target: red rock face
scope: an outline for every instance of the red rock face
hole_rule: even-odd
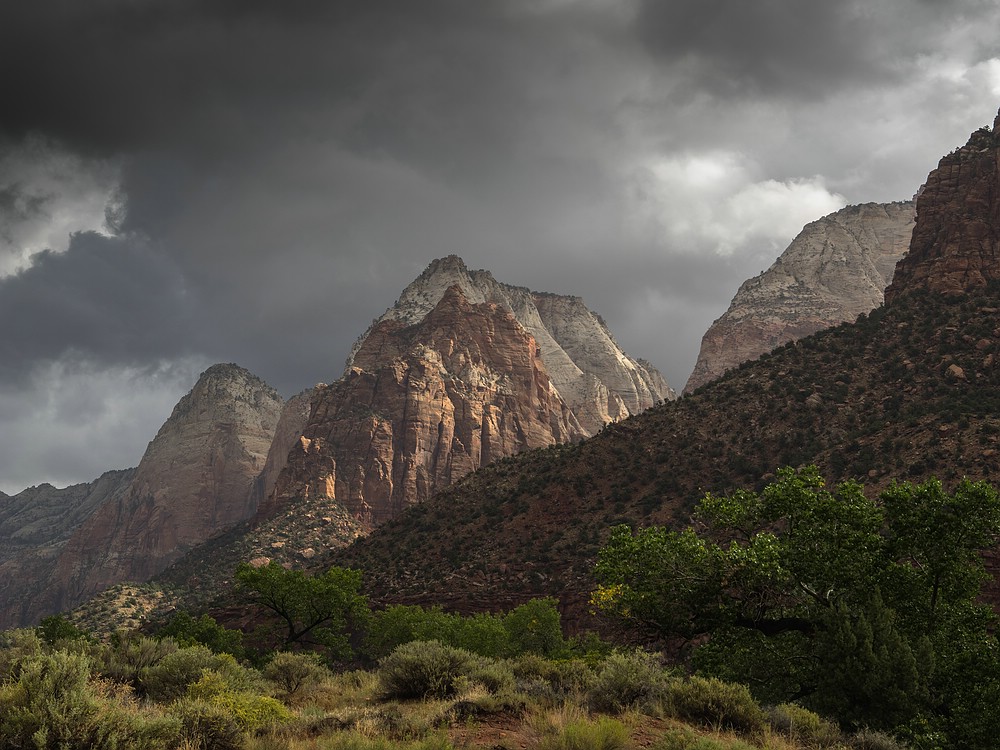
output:
[[[917,201],[917,219],[908,256],[898,266],[892,283],[886,291],[887,304],[908,290],[922,288],[942,293],[960,293],[1000,279],[1000,113],[991,129],[985,128],[973,133],[966,145],[941,159],[937,168],[929,175],[925,186]]]
[[[552,388],[535,341],[504,307],[491,303],[471,304],[457,286],[452,286],[428,315],[412,326],[393,319],[382,320],[368,334],[344,378],[330,386],[317,389],[309,421],[261,515],[266,516],[292,497],[334,497],[368,527],[386,520],[458,478],[494,460],[523,450],[581,438],[584,433],[563,400]]]
[[[110,586],[125,581],[143,581],[164,569],[189,549],[254,514],[251,488],[262,468],[282,409],[282,400],[275,391],[247,371],[232,365],[216,365],[204,373],[193,390],[179,402],[148,448],[128,487],[103,503],[68,539],[52,570],[43,595],[36,597],[27,618],[65,609]]]

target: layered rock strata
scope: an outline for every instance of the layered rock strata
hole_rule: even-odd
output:
[[[698,360],[683,392],[688,393],[746,361],[754,359],[789,341],[796,340],[831,326],[852,321],[882,304],[885,290],[892,279],[897,262],[906,255],[914,225],[915,203],[908,201],[883,204],[871,203],[847,207],[807,225],[769,269],[741,285],[725,314],[715,321],[703,338]]]
[[[180,557],[185,551],[254,514],[252,486],[265,464],[284,403],[275,390],[247,371],[234,365],[216,365],[204,372],[190,393],[182,398],[150,444],[126,487],[109,495],[66,540],[39,595],[33,597],[22,619],[64,609],[103,589],[123,581],[144,581]]]
[[[917,226],[913,233],[909,256],[899,264],[893,282],[886,292],[887,302],[909,290],[924,288],[943,293],[958,293],[985,286],[990,282],[1000,280],[1000,112],[991,128],[985,127],[973,133],[966,145],[943,157],[935,170],[931,172],[917,202]]]
[[[624,354],[600,318],[587,309],[579,298],[537,293],[497,282],[487,271],[471,271],[454,255],[433,262],[403,293],[395,306],[374,322],[353,348],[342,380],[315,391],[311,418],[261,514],[266,516],[294,497],[335,497],[368,527],[382,522],[480,466],[520,451],[588,437],[609,422],[628,416],[675,395],[657,370]]]

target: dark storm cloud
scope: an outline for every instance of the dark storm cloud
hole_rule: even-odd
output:
[[[812,2],[797,0],[691,0],[643,0],[635,27],[647,49],[662,60],[687,68],[691,77],[684,88],[688,94],[707,89],[720,96],[784,95],[802,99],[823,99],[843,86],[881,84],[908,74],[900,59],[932,51],[939,37],[927,29],[943,34],[958,10],[971,4],[933,0],[886,0],[876,3],[854,1]]]
[[[30,268],[0,280],[0,384],[21,384],[41,362],[51,362],[66,357],[77,357],[109,365],[144,363],[160,357],[184,355],[197,335],[190,322],[198,316],[174,265],[143,242],[85,232],[72,237],[68,251],[59,254],[47,251],[38,255]]]

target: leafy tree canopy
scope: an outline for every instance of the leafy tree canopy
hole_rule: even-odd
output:
[[[679,532],[653,526],[634,533],[626,526],[617,526],[599,556],[594,606],[653,635],[694,641],[693,662],[702,671],[749,684],[761,699],[776,703],[795,700],[837,716],[843,723],[888,728],[913,735],[933,731],[953,739],[954,746],[977,747],[974,728],[999,719],[997,706],[988,704],[1000,689],[1000,665],[992,611],[975,600],[987,576],[980,554],[1000,537],[1000,497],[987,483],[963,481],[949,494],[938,480],[894,485],[873,500],[853,481],[828,489],[815,466],[799,470],[785,469],[760,493],[741,491],[725,496],[708,494],[696,509],[693,527]],[[979,683],[972,685],[960,675],[974,662]]]
[[[366,621],[370,614],[366,597],[360,593],[361,572],[350,569],[334,567],[320,575],[308,576],[299,570],[288,570],[274,561],[257,569],[245,563],[239,566],[235,575],[237,595],[274,613],[283,622],[285,645],[321,645],[326,647],[333,658],[348,657],[351,653],[347,637],[348,628]]]

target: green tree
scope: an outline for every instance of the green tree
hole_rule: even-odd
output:
[[[334,567],[320,575],[308,576],[301,571],[287,570],[274,561],[265,566],[255,568],[247,564],[239,565],[235,575],[237,595],[274,613],[284,625],[284,644],[319,645],[326,647],[333,658],[345,658],[352,655],[348,640],[348,629],[357,627],[367,621],[370,614],[367,598],[360,593],[361,572],[350,569]]]
[[[1000,537],[1000,497],[987,483],[963,481],[949,494],[938,481],[893,485],[873,501],[858,484],[849,482],[828,490],[815,466],[799,471],[780,469],[777,480],[759,493],[740,491],[727,496],[707,495],[695,510],[695,527],[680,531],[616,527],[599,556],[596,572],[599,584],[591,600],[597,608],[658,636],[694,640],[694,664],[704,672],[749,684],[759,698],[775,704],[796,699],[821,711],[834,712],[843,723],[895,729],[914,724],[920,716],[935,716],[958,747],[979,747],[977,738],[990,736],[984,728],[998,719],[997,709],[986,707],[1000,685],[993,613],[975,601],[986,575],[980,554]],[[958,676],[971,659],[976,663],[980,685],[970,686]],[[946,717],[966,716],[961,727]]]
[[[157,637],[171,637],[182,646],[190,646],[196,644],[204,645],[216,653],[227,653],[242,659],[245,655],[242,643],[243,635],[239,630],[225,628],[207,613],[195,618],[187,612],[181,611],[174,615],[163,628],[157,632]]]

